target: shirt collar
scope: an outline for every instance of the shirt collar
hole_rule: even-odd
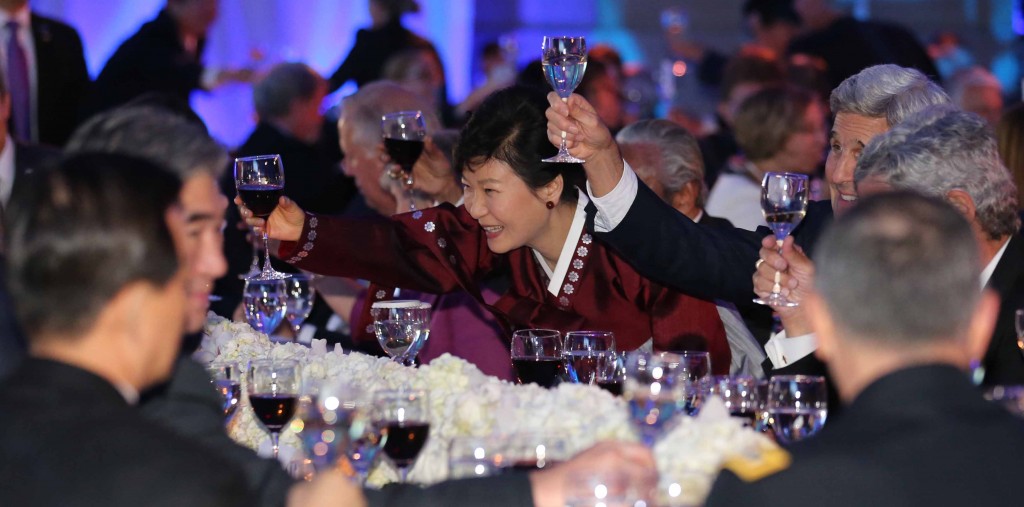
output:
[[[11,20],[17,21],[21,28],[27,28],[30,26],[31,16],[28,2],[26,4],[13,13],[9,13],[8,11],[0,9],[0,26],[4,25]]]
[[[986,287],[988,284],[990,279],[1007,248],[1010,238],[1008,236],[998,251],[981,273],[980,279],[982,288]]]
[[[535,257],[549,280],[547,291],[556,297],[558,295],[568,272],[573,255],[584,229],[586,220],[586,207],[589,202],[586,193],[578,189],[578,200],[574,218],[567,235],[554,270],[551,270],[544,258],[536,249],[532,249]]]

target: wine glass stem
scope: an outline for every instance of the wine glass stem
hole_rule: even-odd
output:
[[[251,274],[260,272],[259,255],[259,249],[258,245],[256,241],[250,240],[250,244],[252,252],[252,259],[249,270],[250,275]],[[251,232],[255,233],[255,229]]]
[[[781,272],[776,271],[774,279],[774,283],[772,291],[773,295],[777,296],[781,294],[781,287],[780,283],[781,279]],[[776,242],[778,248],[778,252],[781,256],[784,242],[784,239],[777,239]]]
[[[278,460],[279,450],[279,432],[271,432],[272,448],[274,458]]]
[[[401,466],[403,467],[398,467],[400,478],[400,483],[406,483],[407,481],[408,470],[409,466]]]
[[[413,211],[417,210],[414,198],[414,193],[413,189],[411,185],[411,177],[410,182],[408,188],[406,189],[407,195],[409,202],[409,210]]]
[[[269,240],[267,232],[265,227],[263,227],[262,234],[265,257],[262,274],[267,275],[272,274],[274,271],[271,265],[271,259],[269,247]]]

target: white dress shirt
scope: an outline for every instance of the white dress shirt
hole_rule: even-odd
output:
[[[31,14],[27,3],[22,7],[12,14],[0,8],[0,34],[2,34],[2,44],[0,44],[0,62],[5,75],[7,71],[7,46],[9,42],[9,34],[6,28],[7,22],[13,20],[18,22],[19,26],[17,36],[20,44],[25,52],[28,69],[30,104],[30,121],[32,141],[38,140],[37,106],[38,102],[38,84],[36,50],[31,31]]]
[[[611,192],[601,197],[595,197],[588,181],[587,186],[587,192],[591,197],[597,209],[594,224],[596,232],[610,232],[624,219],[637,195],[638,187],[638,178],[628,163],[624,162],[624,171],[619,181]]]

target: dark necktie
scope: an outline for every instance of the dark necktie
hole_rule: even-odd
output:
[[[11,100],[14,130],[14,136],[23,140],[31,140],[30,109],[30,89],[28,62],[25,51],[18,39],[19,22],[11,20],[6,25],[9,36],[7,47],[7,76]]]

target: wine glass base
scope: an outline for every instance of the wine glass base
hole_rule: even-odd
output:
[[[799,303],[793,302],[778,294],[773,294],[766,298],[756,298],[752,300],[755,303],[775,307],[781,307],[790,308],[799,306]]]
[[[584,163],[585,160],[577,158],[567,153],[565,154],[559,154],[553,157],[548,158],[542,160],[542,162],[549,163]]]
[[[291,278],[291,275],[287,273],[275,272],[268,273],[259,273],[255,276],[245,278],[245,280],[254,281],[283,280],[286,279]]]

